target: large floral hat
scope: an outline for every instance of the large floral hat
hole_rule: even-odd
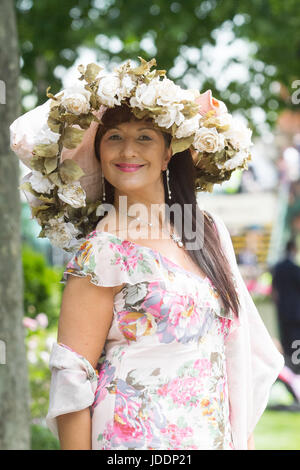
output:
[[[20,187],[24,192],[30,205],[32,217],[36,219],[42,228],[39,237],[48,237],[52,243],[68,251],[74,251],[89,232],[93,230],[98,219],[96,210],[101,204],[101,166],[95,155],[94,140],[97,129],[106,110],[122,104],[127,104],[138,119],[151,118],[154,126],[163,132],[171,134],[172,154],[190,149],[195,163],[196,170],[195,191],[212,191],[214,184],[219,184],[229,179],[235,169],[248,169],[252,131],[230,114],[223,102],[212,97],[211,89],[202,93],[193,89],[183,89],[168,78],[164,70],[151,69],[156,65],[155,59],[148,61],[140,58],[140,65],[136,67],[129,60],[109,73],[96,63],[77,67],[80,75],[72,87],[64,89],[55,95],[51,94],[48,87],[46,93],[48,101],[17,118],[10,126],[11,148],[31,171],[23,179]]]

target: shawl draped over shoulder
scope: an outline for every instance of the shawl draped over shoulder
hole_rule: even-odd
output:
[[[230,418],[235,449],[240,450],[247,449],[247,442],[261,416],[266,408],[272,384],[275,382],[284,365],[284,360],[274,343],[262,320],[242,277],[238,266],[230,235],[221,217],[209,211],[205,211],[212,217],[218,232],[224,254],[229,262],[241,305],[238,319],[235,315],[234,325],[226,341],[226,362],[228,381],[228,391],[230,403]]]

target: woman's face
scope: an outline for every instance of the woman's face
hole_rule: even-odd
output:
[[[108,130],[103,136],[100,143],[100,155],[102,168],[105,178],[121,193],[130,193],[141,190],[149,190],[150,191],[160,189],[162,184],[161,172],[167,168],[168,161],[171,157],[171,147],[167,148],[163,135],[160,131],[155,129],[149,121],[141,120],[136,121],[131,121],[119,124],[115,127]]]

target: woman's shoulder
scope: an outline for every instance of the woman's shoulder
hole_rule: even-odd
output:
[[[141,250],[138,245],[120,237],[115,233],[108,232],[104,230],[98,230],[96,226],[96,229],[90,232],[85,238],[67,265],[63,275],[62,283],[66,281],[69,274],[76,275],[82,277],[87,275],[91,275],[91,282],[100,286],[117,286],[125,283],[134,284],[144,281],[153,279],[157,274],[157,266],[150,250]]]

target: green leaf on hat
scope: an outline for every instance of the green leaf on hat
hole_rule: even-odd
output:
[[[81,142],[85,131],[83,130],[72,127],[66,127],[63,134],[63,146],[69,149],[72,149],[77,147]]]
[[[39,198],[39,193],[35,191],[32,187],[30,182],[28,181],[23,183],[19,186],[19,190],[20,189],[24,191],[27,191],[32,194],[36,197]]]
[[[80,179],[80,177],[84,175],[85,174],[81,168],[75,161],[70,159],[65,159],[61,164],[59,168],[59,173],[61,178],[65,184],[67,184]]]
[[[187,119],[189,119],[197,115],[199,110],[199,106],[197,103],[184,100],[184,101],[181,102],[184,104],[184,108],[182,112]]]
[[[47,197],[47,195],[41,194],[38,196],[39,200],[40,200],[48,204],[55,204],[56,200],[54,199],[56,198],[51,196]]]
[[[44,166],[46,173],[47,174],[48,174],[54,171],[57,167],[58,161],[57,157],[52,157],[54,158],[48,158],[44,160]]]
[[[144,75],[150,72],[150,70],[152,66],[156,66],[156,59],[154,58],[152,59],[148,62],[143,59],[144,58],[138,57],[139,58],[141,63],[140,66],[137,67],[131,70],[134,75]]]
[[[99,73],[103,68],[98,65],[94,63],[89,63],[86,67],[85,74],[84,72],[85,78],[85,80],[89,83],[95,80]]]
[[[172,153],[175,154],[179,152],[182,152],[187,149],[191,146],[194,140],[194,136],[193,135],[186,138],[178,139],[177,140],[174,136],[172,139],[171,143],[172,149]]]
[[[39,144],[35,146],[32,153],[37,156],[45,158],[51,158],[57,155],[59,148],[57,143],[53,143],[49,144]]]
[[[62,188],[64,183],[63,182],[60,177],[60,176],[57,171],[54,172],[48,175],[48,177],[52,183],[54,183],[58,188]]]
[[[80,127],[84,129],[88,129],[91,124],[92,120],[93,121],[101,122],[100,121],[95,115],[94,117],[92,113],[88,113],[90,114],[81,115],[77,122],[78,125],[80,125]]]
[[[37,156],[33,156],[30,161],[30,164],[31,168],[37,171],[42,172],[44,171],[44,163],[45,159],[41,157]]]
[[[50,110],[47,122],[48,125],[51,130],[58,133],[60,132],[61,121],[60,112],[60,108],[59,104],[56,103],[58,102],[51,102],[50,105]]]
[[[31,213],[33,217],[36,217],[39,213],[40,212],[44,211],[49,209],[49,206],[45,204],[46,205],[40,205],[35,207],[31,207]]]

